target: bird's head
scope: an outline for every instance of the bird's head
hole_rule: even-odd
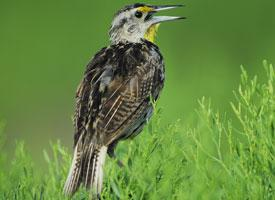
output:
[[[156,6],[137,3],[139,4],[129,5],[117,12],[114,18],[109,32],[111,41],[112,43],[127,42],[140,42],[142,38],[154,43],[155,36],[160,23],[168,21],[172,21],[180,19],[184,19],[184,17],[166,16],[156,16],[155,14],[160,11],[181,7],[183,5],[174,5]]]

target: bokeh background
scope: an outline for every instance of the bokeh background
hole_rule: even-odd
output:
[[[49,0],[45,1],[29,0],[22,1],[16,0],[8,1],[0,0],[0,119],[5,120],[7,139],[6,147],[11,151],[14,147],[15,140],[24,140],[38,161],[41,156],[41,151],[49,146],[49,141],[59,139],[68,147],[72,146],[73,131],[71,118],[74,110],[74,97],[76,88],[82,77],[86,64],[99,49],[109,44],[107,33],[113,16],[116,11],[127,4],[135,3],[137,1],[111,1],[103,0],[99,1],[85,0],[78,1],[66,0]],[[164,14],[187,16],[187,20],[162,24],[158,35],[157,42],[165,58],[166,64],[166,85],[158,105],[162,108],[163,124],[167,124],[180,118],[187,123],[195,114],[198,99],[204,96],[211,98],[217,109],[230,113],[229,103],[233,98],[232,90],[238,86],[240,69],[242,63],[250,74],[263,74],[262,65],[263,58],[275,63],[275,0],[232,0],[228,1],[214,0],[203,0],[183,1],[175,0],[173,1],[142,1],[151,4],[187,4],[184,8],[163,12]]]

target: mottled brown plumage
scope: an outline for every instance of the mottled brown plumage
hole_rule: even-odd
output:
[[[138,38],[131,35],[123,36],[124,27],[128,20],[134,20],[131,12],[135,13],[139,7],[148,12],[143,14],[148,15],[151,8],[142,4],[137,4],[133,6],[129,6],[119,12],[110,32],[111,36],[115,32],[115,36],[110,46],[104,48],[97,53],[87,66],[83,79],[78,88],[76,96],[76,109],[74,119],[75,134],[74,137],[74,154],[73,163],[67,180],[64,188],[65,194],[73,194],[81,184],[88,188],[92,188],[98,195],[102,189],[103,171],[102,167],[104,163],[106,153],[113,157],[116,144],[121,140],[136,136],[141,130],[152,114],[153,110],[151,99],[157,100],[164,84],[164,67],[163,58],[157,46],[145,38]],[[150,16],[144,16],[144,20],[148,20]],[[124,11],[128,13],[124,16],[131,16],[123,18]],[[147,27],[153,27],[153,24]]]
[[[124,138],[132,134],[130,130],[139,128],[149,116],[145,116],[152,108],[150,101],[150,94],[156,100],[163,86],[164,76],[164,69],[163,60],[157,46],[147,41],[140,43],[120,43],[101,50],[88,65],[83,80],[80,85],[77,94],[77,106],[75,116],[75,145],[78,141],[80,135],[89,132],[88,137],[94,140],[98,143],[107,146],[113,143],[116,139]],[[135,121],[140,119],[140,122]]]

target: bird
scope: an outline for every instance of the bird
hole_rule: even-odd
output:
[[[79,85],[76,94],[76,105],[74,117],[74,150],[71,167],[66,181],[64,187],[64,193],[70,197],[77,191],[80,186],[87,188],[94,196],[100,196],[103,188],[103,168],[107,154],[112,158],[115,158],[115,149],[119,141],[133,138],[141,132],[145,125],[153,114],[153,102],[158,100],[160,93],[164,87],[165,75],[164,59],[155,41],[156,34],[159,27],[160,23],[170,21],[185,19],[185,17],[169,16],[159,16],[155,15],[160,11],[181,7],[183,5],[163,5],[159,6],[139,3],[128,5],[121,9],[115,14],[109,31],[110,41],[110,45],[99,50],[87,65],[84,76]]]

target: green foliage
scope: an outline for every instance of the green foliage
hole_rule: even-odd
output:
[[[198,118],[193,125],[185,126],[180,120],[166,127],[161,126],[160,111],[159,109],[141,135],[134,140],[123,142],[119,145],[117,150],[118,156],[124,164],[123,168],[118,167],[116,160],[107,159],[105,169],[104,190],[102,194],[103,199],[233,199],[275,199],[275,99],[274,88],[275,74],[272,66],[265,61],[264,64],[267,75],[267,82],[262,84],[257,82],[257,77],[250,79],[242,67],[241,84],[235,94],[236,100],[230,104],[235,115],[231,119],[214,111],[209,101],[204,98],[199,101]],[[0,176],[0,199],[66,199],[61,192],[70,164],[71,157],[59,142],[52,144],[52,153],[43,152],[48,170],[44,173],[38,173],[22,142],[18,142],[14,157],[8,169],[1,167]],[[82,188],[72,199],[87,199],[89,194]],[[4,166],[5,157],[0,154],[0,165]]]

